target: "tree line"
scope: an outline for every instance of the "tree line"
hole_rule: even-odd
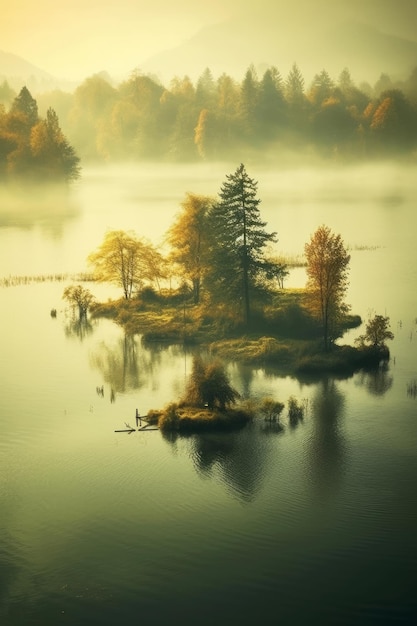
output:
[[[327,156],[339,155],[352,158],[368,158],[398,152],[408,153],[415,149],[417,140],[417,68],[403,82],[394,82],[383,73],[374,87],[363,83],[358,87],[346,67],[335,81],[325,69],[317,73],[309,86],[296,63],[284,78],[276,67],[269,67],[260,77],[253,66],[249,67],[241,82],[224,73],[215,80],[208,67],[194,83],[188,76],[173,78],[167,88],[152,76],[135,71],[129,79],[114,87],[104,74],[88,77],[72,94],[57,91],[41,96],[42,102],[58,111],[67,135],[84,161],[90,159],[109,161],[132,159],[211,160],[229,158],[243,160],[255,151],[259,154],[287,148],[298,151],[313,150]],[[10,99],[10,88],[5,82],[0,88],[0,101]]]
[[[167,88],[152,76],[136,73],[116,87],[103,75],[90,76],[71,93],[56,91],[40,95],[37,102],[25,86],[17,96],[5,80],[0,87],[0,174],[2,178],[18,175],[44,180],[74,180],[80,175],[79,156],[84,161],[162,160],[185,161],[231,159],[279,155],[287,150],[296,152],[311,151],[330,158],[363,159],[402,153],[412,153],[417,145],[417,67],[405,81],[395,83],[383,73],[373,88],[367,84],[356,85],[347,68],[334,81],[325,69],[316,74],[308,87],[298,65],[294,64],[285,79],[275,67],[269,67],[260,77],[253,66],[249,67],[240,82],[225,73],[215,79],[208,67],[195,83],[187,76],[174,78]],[[38,114],[38,101],[47,112],[43,120]]]
[[[227,175],[216,198],[188,193],[174,222],[167,231],[166,239],[170,251],[164,255],[155,246],[131,232],[119,231],[108,231],[102,243],[88,258],[96,280],[113,283],[121,288],[124,300],[151,301],[162,291],[161,284],[171,284],[170,293],[175,293],[184,305],[193,306],[239,325],[243,332],[255,328],[265,308],[282,289],[283,278],[288,272],[287,267],[278,261],[273,249],[277,234],[268,232],[266,223],[261,219],[256,181],[249,176],[244,165],[240,164],[234,173]],[[327,226],[321,225],[305,245],[307,265],[307,306],[309,314],[321,330],[324,350],[329,350],[340,335],[349,309],[344,297],[349,284],[348,275],[350,256],[340,235],[332,233]],[[67,289],[63,296],[78,307],[80,316],[85,315],[91,302],[91,294],[82,287]],[[377,321],[377,329],[387,330],[388,320],[384,323],[384,319]],[[361,338],[362,344],[369,339],[366,335]]]

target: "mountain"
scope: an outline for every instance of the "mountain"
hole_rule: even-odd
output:
[[[23,86],[27,86],[30,91],[34,94],[48,90],[63,87],[63,82],[35,65],[16,55],[9,53],[0,50],[0,82],[6,80],[13,89],[20,90]]]
[[[259,14],[255,20],[237,19],[209,26],[177,47],[154,56],[140,65],[141,70],[155,74],[166,80],[174,76],[187,74],[194,79],[208,66],[216,77],[225,71],[240,80],[250,64],[261,70],[274,64],[285,78],[294,61],[309,82],[315,74],[325,68],[333,78],[337,78],[343,68],[348,67],[355,82],[366,81],[374,83],[382,73],[389,74],[392,78],[408,76],[417,64],[417,42],[384,32],[371,25],[352,20],[342,21],[313,28],[301,20],[297,25],[265,20]]]

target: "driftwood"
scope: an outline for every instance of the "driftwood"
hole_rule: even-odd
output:
[[[124,432],[131,433],[137,431],[137,432],[142,431],[150,431],[159,430],[158,426],[152,426],[147,423],[148,419],[139,415],[137,408],[136,411],[135,417],[136,421],[136,429],[132,427],[127,423],[125,422],[126,429],[115,430],[114,432]],[[142,426],[142,421],[144,421],[146,425]],[[140,423],[140,427],[138,427],[139,425]]]

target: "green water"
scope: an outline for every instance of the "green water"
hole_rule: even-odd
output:
[[[365,320],[370,309],[390,316],[395,339],[390,345],[392,357],[388,370],[371,374],[359,373],[347,380],[326,379],[313,384],[232,363],[226,364],[234,385],[245,396],[254,398],[271,395],[285,402],[291,394],[308,404],[305,420],[293,429],[284,414],[284,432],[278,433],[260,421],[237,433],[166,439],[158,432],[114,433],[128,423],[135,426],[135,412],[157,408],[181,395],[192,362],[181,346],[145,348],[139,336],[127,341],[118,327],[104,319],[80,334],[61,300],[64,284],[48,283],[0,289],[1,338],[0,365],[0,623],[5,626],[105,625],[130,624],[164,625],[171,622],[187,624],[412,624],[417,614],[414,585],[417,558],[415,481],[417,474],[417,399],[407,394],[407,383],[417,378],[417,317],[415,227],[415,183],[401,171],[374,171],[345,180],[338,171],[324,180],[310,172],[259,176],[259,190],[271,229],[278,231],[283,251],[299,252],[306,234],[323,222],[342,233],[347,243],[376,249],[352,250],[350,304]],[[149,171],[113,181],[112,192],[97,196],[102,186],[110,185],[109,176],[96,173],[77,192],[74,215],[61,221],[59,231],[48,228],[48,219],[32,219],[27,225],[7,223],[0,230],[0,275],[49,272],[82,269],[86,254],[100,241],[107,226],[152,231],[149,214],[136,208],[149,205],[156,174]],[[151,202],[158,238],[176,211],[166,198],[179,196],[188,176],[182,171],[170,176]],[[215,171],[193,173],[188,189],[214,186]],[[295,271],[289,281],[303,284],[303,270]],[[48,314],[53,306],[59,310],[56,320]],[[103,298],[107,287],[94,287]],[[403,201],[391,200],[401,190]]]

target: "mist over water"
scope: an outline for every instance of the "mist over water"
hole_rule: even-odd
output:
[[[188,192],[216,197],[226,176],[236,169],[237,163],[222,162],[187,165],[157,164],[133,164],[100,166],[85,168],[82,179],[64,194],[45,189],[37,190],[20,188],[18,194],[1,192],[0,221],[2,242],[1,261],[2,274],[24,272],[25,264],[35,272],[74,271],[85,269],[86,256],[101,243],[107,230],[132,230],[158,245],[163,245],[165,235]],[[416,187],[413,166],[387,162],[355,166],[337,165],[330,166],[316,165],[297,167],[289,165],[266,168],[255,163],[245,164],[249,175],[257,181],[261,215],[269,230],[278,232],[278,249],[291,254],[300,254],[313,231],[323,222],[341,234],[346,244],[353,246],[382,246],[388,237],[394,244],[397,238],[392,226],[405,237],[413,228],[403,228],[405,219],[413,219],[406,209],[415,196]],[[14,247],[12,234],[21,242]],[[43,248],[43,254],[36,246]]]

